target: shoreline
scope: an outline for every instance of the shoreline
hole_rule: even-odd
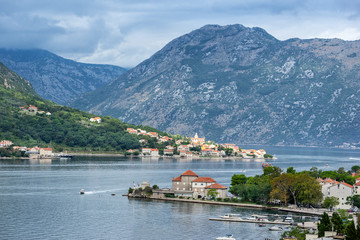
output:
[[[227,206],[243,208],[247,208],[263,210],[272,210],[282,212],[294,213],[315,216],[320,216],[322,215],[324,211],[318,210],[320,211],[315,211],[311,209],[295,209],[283,207],[273,207],[256,204],[239,203],[227,202],[221,202],[202,200],[187,199],[171,198],[149,197],[143,197],[131,196],[127,194],[123,194],[122,196],[125,196],[129,198],[127,199],[160,200],[160,201],[179,202],[193,203],[202,204],[207,204],[221,206]],[[332,213],[327,211],[326,211],[331,217]]]

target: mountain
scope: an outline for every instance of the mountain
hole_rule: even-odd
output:
[[[25,93],[35,96],[37,96],[37,95],[30,82],[8,69],[4,64],[0,62],[0,86],[3,88]]]
[[[36,146],[46,147],[50,145],[57,151],[71,150],[102,152],[108,151],[123,152],[128,149],[139,149],[141,146],[139,142],[140,136],[128,133],[127,128],[141,128],[150,132],[156,132],[160,135],[165,136],[168,134],[149,127],[131,125],[111,117],[101,117],[100,123],[90,121],[90,118],[96,117],[96,115],[59,105],[48,100],[43,99],[37,95],[29,82],[12,71],[0,62],[0,140],[10,140],[16,145],[31,147]],[[147,136],[149,147],[164,147],[164,144],[159,144],[153,139]],[[147,138],[141,135],[141,138]]]
[[[284,41],[278,40],[260,28],[250,28],[239,25],[220,26],[216,25],[208,25],[175,39],[151,57],[103,87],[80,97],[70,103],[71,106],[99,114],[110,115],[131,123],[151,125],[159,129],[177,134],[192,135],[197,132],[202,136],[220,142],[235,142],[239,144],[257,144],[323,146],[360,146],[360,120],[359,116],[360,102],[360,41],[345,41],[338,39],[291,39]]]
[[[0,49],[0,61],[12,70],[21,76],[29,80],[37,93],[44,98],[61,104],[74,97],[82,93],[90,91],[102,86],[122,74],[126,70],[120,67],[109,65],[87,64],[65,59],[45,50],[35,49],[28,50],[12,49]]]

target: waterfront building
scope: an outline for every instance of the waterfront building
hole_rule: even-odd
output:
[[[206,186],[205,189],[205,196],[207,196],[210,189],[216,189],[216,191],[217,193],[215,197],[218,198],[226,198],[227,196],[227,187],[217,183],[213,183],[215,184],[211,184],[210,186]]]
[[[200,177],[192,181],[193,197],[193,198],[197,198],[199,199],[205,197],[206,197],[206,193],[205,188],[215,183],[216,183],[216,181],[210,177]]]
[[[174,192],[175,196],[182,196],[186,197],[197,198],[195,199],[206,197],[210,189],[215,188],[217,193],[216,197],[225,198],[227,197],[227,187],[220,184],[216,183],[216,181],[210,177],[199,177],[197,174],[190,170],[188,170],[180,175],[179,177],[172,179],[172,189]]]
[[[164,155],[173,155],[174,153],[172,149],[164,149],[163,151]]]
[[[159,150],[155,148],[143,148],[142,151],[143,155],[158,156],[159,156]]]
[[[351,185],[344,182],[339,182],[335,180],[329,178],[323,179],[319,178],[318,181],[319,181],[321,186],[322,186],[323,200],[327,197],[337,197],[339,200],[339,205],[335,206],[335,208],[340,209],[350,209],[352,206],[349,204],[347,204],[347,197],[355,195],[354,194],[354,186]]]

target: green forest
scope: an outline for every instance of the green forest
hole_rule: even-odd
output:
[[[140,148],[139,137],[128,133],[125,128],[141,128],[148,131],[156,132],[160,135],[171,135],[146,126],[137,126],[124,123],[117,119],[107,116],[101,117],[102,123],[90,122],[89,119],[97,116],[92,114],[56,104],[50,101],[44,100],[37,95],[11,89],[0,87],[0,139],[4,139],[13,141],[15,145],[33,147],[31,146],[52,147],[56,151],[62,151],[66,150],[75,151],[118,152],[123,152],[128,149],[135,149]],[[50,112],[51,115],[27,112],[20,109],[21,106],[26,108],[31,105],[36,106],[39,111]],[[150,139],[149,143],[152,145],[157,145]]]

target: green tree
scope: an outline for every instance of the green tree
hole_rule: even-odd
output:
[[[335,231],[336,231],[338,235],[342,235],[344,232],[344,227],[343,222],[340,216],[337,212],[334,212],[331,218],[331,221],[333,225]]]
[[[245,184],[247,180],[247,177],[243,174],[234,174],[231,179],[231,185],[234,186],[240,184]]]
[[[282,169],[280,167],[274,166],[267,166],[269,167],[264,167],[263,171],[263,175],[268,176],[269,176],[269,180],[271,181],[272,179],[280,176],[282,172]]]
[[[325,235],[325,231],[331,231],[332,229],[331,222],[329,217],[327,213],[325,211],[321,217],[320,222],[318,224],[318,237],[324,237]]]
[[[307,231],[303,231],[301,228],[297,227],[292,227],[290,231],[286,231],[281,235],[281,239],[292,237],[297,239],[298,240],[304,240],[306,239],[306,235]]]
[[[209,189],[207,195],[208,196],[215,198],[219,193],[218,192],[216,189],[212,188],[213,189]]]
[[[331,196],[333,197],[327,197],[324,199],[323,206],[325,208],[329,208],[330,210],[339,204],[339,199],[337,197]]]
[[[359,171],[360,170],[360,166],[356,165],[355,165],[351,167],[351,171],[355,173]]]
[[[356,195],[352,196],[347,197],[346,201],[347,199],[347,202],[346,203],[356,207],[360,208],[360,195]]]
[[[225,153],[227,156],[231,156],[233,152],[233,149],[229,148],[227,148],[225,149]]]
[[[346,226],[345,231],[345,239],[348,240],[358,240],[360,236],[358,236],[355,226],[354,222],[352,221]]]
[[[288,169],[287,167],[287,173],[290,173],[295,174],[296,172],[296,171],[293,167],[289,167]]]

